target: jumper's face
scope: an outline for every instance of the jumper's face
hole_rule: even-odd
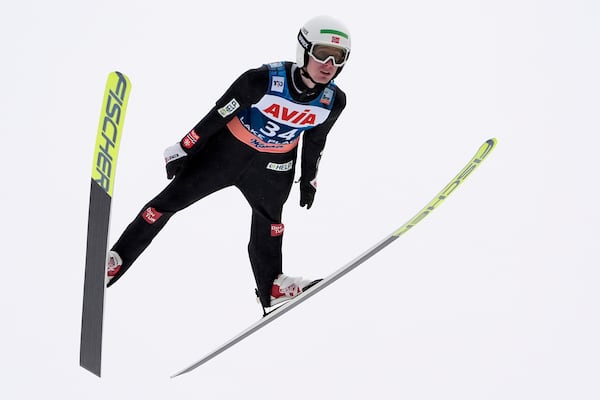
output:
[[[308,57],[308,62],[306,66],[306,70],[310,77],[316,82],[322,84],[326,84],[333,79],[339,67],[334,66],[333,61],[330,59],[324,63],[316,61],[312,56]]]

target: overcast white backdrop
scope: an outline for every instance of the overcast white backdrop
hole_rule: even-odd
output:
[[[316,1],[284,2],[235,0],[209,4],[197,1],[2,1],[0,16],[0,117],[3,148],[2,179],[2,288],[0,292],[0,397],[4,399],[70,398],[75,399],[403,398],[410,399],[600,399],[600,343],[598,248],[598,163],[600,91],[600,4],[597,0],[541,1]],[[337,82],[348,94],[348,107],[331,133],[321,165],[317,198],[310,212],[298,206],[298,187],[294,188],[284,212],[286,273],[311,277],[326,276],[399,227],[434,196],[488,138],[498,137],[498,147],[483,166],[430,217],[354,272],[265,329],[190,374],[174,379],[168,378],[260,317],[246,251],[251,209],[235,188],[221,191],[177,215],[121,281],[107,292],[102,380],[77,366],[91,159],[106,74],[116,69],[129,75],[133,85],[121,147],[113,206],[112,243],[142,205],[167,184],[161,151],[181,138],[207,111],[239,73],[263,63],[294,58],[297,29],[304,21],[322,12],[342,18],[353,32],[352,57]]]

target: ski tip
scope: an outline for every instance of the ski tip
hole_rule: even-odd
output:
[[[116,70],[109,73],[109,77],[114,74],[122,79],[126,80],[129,85],[131,84],[129,77],[124,73]]]
[[[487,157],[496,146],[497,142],[497,138],[491,138],[487,140],[481,145],[474,158],[476,163],[480,162]]]

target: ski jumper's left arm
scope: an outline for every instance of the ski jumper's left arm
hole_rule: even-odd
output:
[[[304,133],[301,155],[301,176],[300,180],[302,186],[308,184],[316,188],[316,180],[319,162],[321,158],[326,142],[327,136],[329,132],[346,106],[346,95],[340,88],[336,86],[336,92],[334,105],[328,117],[322,124],[318,125]]]

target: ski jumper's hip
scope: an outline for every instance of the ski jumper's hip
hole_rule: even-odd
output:
[[[267,153],[273,153],[278,154],[291,152],[295,150],[298,144],[298,138],[290,142],[282,141],[284,142],[268,141],[264,140],[257,135],[248,130],[248,128],[242,123],[238,117],[234,117],[227,125],[227,127],[230,132],[237,140],[258,152]]]

